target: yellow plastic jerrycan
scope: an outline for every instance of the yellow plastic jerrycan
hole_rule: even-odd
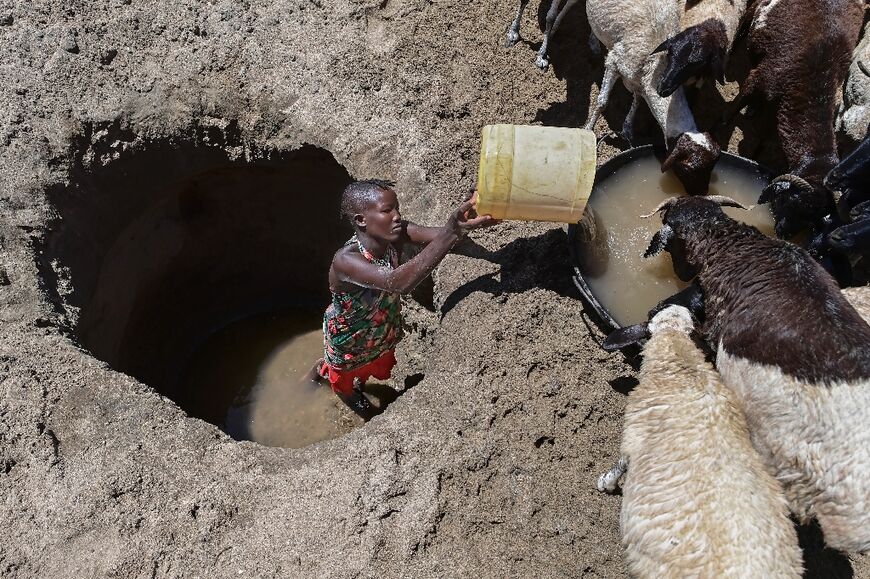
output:
[[[481,149],[477,188],[478,200],[476,209],[479,214],[491,214],[495,219],[549,221],[575,223],[580,220],[593,185],[596,165],[596,138],[592,131],[582,129],[536,126],[499,124],[483,126]]]

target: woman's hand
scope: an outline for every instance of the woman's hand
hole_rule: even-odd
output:
[[[501,222],[490,215],[478,215],[475,208],[477,201],[477,193],[475,190],[471,196],[467,199],[451,214],[445,227],[449,229],[453,232],[461,236],[466,235],[471,230],[494,225]]]

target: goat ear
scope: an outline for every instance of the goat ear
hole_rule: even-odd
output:
[[[670,225],[664,225],[659,231],[655,233],[648,247],[643,255],[644,258],[648,258],[658,254],[665,249],[668,243],[674,237],[674,232]]]
[[[607,351],[614,351],[637,343],[642,340],[649,338],[651,335],[648,328],[648,323],[642,323],[631,326],[624,327],[611,332],[602,344],[603,349]]]
[[[777,181],[770,184],[764,188],[758,200],[759,205],[772,202],[779,194],[789,189],[789,183],[785,181]]]
[[[651,54],[654,54],[666,51],[668,49],[671,39],[669,38],[665,40],[652,51]]]

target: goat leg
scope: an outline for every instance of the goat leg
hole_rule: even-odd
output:
[[[601,113],[608,103],[610,93],[613,88],[618,75],[615,62],[612,58],[612,53],[608,53],[608,56],[605,61],[605,71],[596,102],[584,126],[588,130],[593,130],[596,123]]]
[[[744,107],[748,107],[747,117],[753,116],[758,98],[756,92],[759,73],[754,68],[747,77],[740,89],[738,95],[724,113],[721,119],[721,124],[727,126],[731,124],[734,118]]]
[[[541,70],[545,70],[549,67],[549,62],[547,58],[547,53],[550,37],[553,31],[554,25],[558,15],[560,0],[552,0],[546,16],[546,25],[541,46],[537,53],[536,64]]]
[[[599,476],[596,486],[600,492],[607,492],[611,494],[615,492],[617,483],[618,481],[628,469],[628,457],[624,456],[621,456],[615,465],[611,469]]]
[[[620,135],[628,144],[631,148],[633,139],[633,128],[635,117],[640,100],[639,96],[635,93],[628,114],[626,115]]]
[[[509,48],[515,45],[520,38],[519,31],[522,15],[529,1],[530,0],[520,0],[516,16],[511,24],[507,33],[505,46]]]

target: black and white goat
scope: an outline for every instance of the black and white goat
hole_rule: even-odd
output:
[[[661,77],[664,65],[663,55],[650,53],[679,28],[681,9],[674,0],[586,0],[586,10],[592,32],[607,49],[604,75],[597,100],[584,127],[592,130],[609,99],[610,92],[619,77],[634,97],[631,108],[624,122],[623,133],[629,141],[634,116],[641,99],[645,100],[663,132],[669,152],[662,164],[662,171],[672,169],[690,194],[703,194],[707,192],[711,173],[720,153],[720,148],[710,134],[700,132],[681,88],[668,97],[660,97],[655,87]]]
[[[746,0],[704,0],[694,3],[688,2],[680,21],[681,31],[665,41],[656,48],[655,52],[667,51],[667,64],[656,89],[661,96],[669,96],[680,86],[693,81],[702,81],[706,78],[713,78],[723,84],[727,60],[748,4]]]
[[[788,237],[808,228],[818,231],[824,227],[823,218],[834,210],[831,192],[823,184],[823,179],[838,162],[834,127],[839,95],[863,21],[864,0],[762,0],[757,3],[749,30],[749,43],[754,65],[741,88],[738,104],[743,105],[750,96],[760,96],[775,107],[778,132],[787,163],[787,173],[773,180],[763,192],[759,202],[770,202],[776,219],[776,232],[779,237]]]
[[[870,551],[870,326],[848,302],[833,279],[805,250],[785,241],[768,238],[754,228],[727,217],[721,209],[722,200],[699,197],[672,198],[658,207],[664,225],[655,235],[645,255],[668,250],[679,278],[697,281],[693,287],[704,297],[695,304],[703,304],[704,336],[716,353],[716,365],[725,384],[738,395],[747,419],[754,446],[784,488],[791,509],[800,520],[818,519],[828,546],[848,552]]]

